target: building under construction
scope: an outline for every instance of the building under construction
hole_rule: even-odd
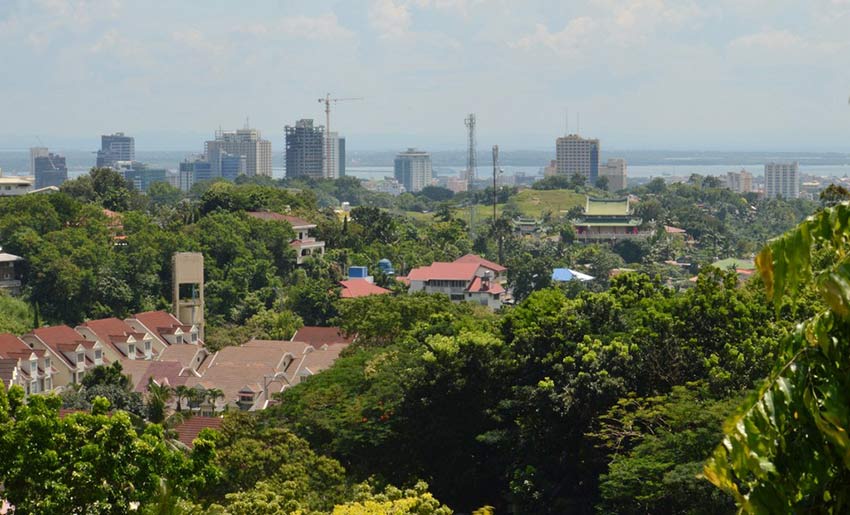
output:
[[[295,126],[285,126],[286,148],[286,177],[309,177],[320,179],[324,177],[324,126],[313,126],[313,119],[301,119],[296,122]]]

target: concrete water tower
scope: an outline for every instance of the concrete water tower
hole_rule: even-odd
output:
[[[184,252],[179,252],[174,254],[172,261],[173,313],[184,325],[193,325],[197,327],[200,339],[204,339],[204,262],[202,253]]]

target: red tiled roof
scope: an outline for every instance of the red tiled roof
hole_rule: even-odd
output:
[[[372,295],[380,295],[392,293],[391,291],[376,285],[364,279],[351,279],[349,280],[339,281],[343,288],[342,289],[340,295],[343,298],[354,298]]]
[[[135,387],[135,391],[140,392],[146,392],[148,383],[151,378],[161,385],[166,382],[169,386],[174,387],[185,385],[188,379],[188,376],[180,376],[180,372],[184,367],[180,362],[174,361],[150,361],[148,365],[137,381],[134,377]]]
[[[484,289],[483,286],[481,277],[476,277],[470,286],[467,291],[475,293],[478,292],[487,292],[493,294],[499,294],[505,292],[504,288],[500,284],[496,282],[491,281],[489,289]]]
[[[36,336],[47,345],[52,346],[62,343],[73,343],[85,340],[80,334],[70,327],[66,325],[59,325],[57,326],[45,327],[32,330],[32,334]]]
[[[122,320],[117,318],[104,318],[106,319],[93,320],[86,322],[80,326],[88,328],[103,342],[110,342],[114,340],[126,341],[128,335],[133,335],[135,339],[139,333],[128,324]]]
[[[222,426],[223,419],[219,417],[214,417],[194,416],[184,420],[183,422],[174,428],[178,435],[178,440],[191,448],[193,440],[197,438],[200,432],[204,429],[209,428],[217,430]]]
[[[6,357],[7,354],[16,353],[26,353],[28,354],[34,352],[24,342],[14,335],[7,333],[2,333],[0,336],[0,357]]]
[[[498,273],[506,272],[508,269],[502,266],[497,263],[490,261],[479,256],[474,254],[467,254],[454,261],[454,263],[476,263]]]
[[[457,263],[435,262],[429,266],[416,268],[410,271],[407,277],[411,281],[448,280],[466,280],[471,281],[475,276],[475,274],[481,265],[477,263]]]
[[[136,314],[133,318],[135,318],[151,331],[157,330],[160,328],[170,328],[176,325],[179,326],[183,324],[178,319],[168,312],[159,310],[161,311],[150,311]]]
[[[303,342],[311,346],[315,349],[319,349],[324,345],[329,345],[339,343],[349,344],[354,341],[354,337],[347,337],[342,334],[339,327],[330,327],[304,326],[293,335],[291,341]]]
[[[272,212],[247,212],[248,215],[254,218],[269,221],[285,221],[290,223],[294,229],[301,227],[306,228],[315,227],[315,224],[300,218]]]

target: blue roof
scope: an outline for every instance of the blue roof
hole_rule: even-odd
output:
[[[563,282],[573,280],[575,276],[569,269],[563,268],[554,268],[552,275],[552,281]]]

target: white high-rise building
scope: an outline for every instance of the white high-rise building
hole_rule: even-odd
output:
[[[619,158],[612,158],[599,167],[599,178],[606,177],[608,180],[608,191],[615,192],[627,188],[627,165],[625,159]]]
[[[769,163],[765,165],[765,194],[767,198],[799,198],[800,180],[799,164],[796,161],[791,163]]]
[[[408,148],[408,150],[397,154],[394,163],[394,174],[399,183],[402,184],[407,192],[416,192],[421,190],[432,183],[432,171],[431,158],[429,153],[412,148]]]
[[[245,173],[249,176],[272,176],[272,150],[270,141],[262,139],[260,131],[254,129],[247,128],[234,131],[216,131],[216,139],[205,143],[205,154],[211,163],[213,176],[222,177],[222,156],[228,155],[245,156]]]
[[[327,134],[328,139],[326,153],[329,151],[330,153],[325,159],[324,165],[325,169],[323,174],[325,178],[336,179],[341,176],[340,171],[345,169],[340,166],[341,163],[340,158],[344,159],[344,138],[340,138],[338,132],[331,132]]]
[[[584,176],[589,185],[594,185],[599,176],[600,143],[598,139],[586,139],[575,134],[564,137],[556,138],[556,165],[557,174],[569,176],[578,175]]]

